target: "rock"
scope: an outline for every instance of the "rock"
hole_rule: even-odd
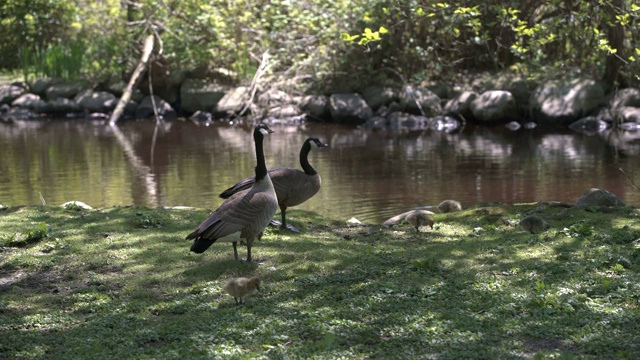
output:
[[[386,106],[395,101],[399,101],[399,94],[397,89],[389,87],[373,86],[369,86],[362,90],[361,94],[363,98],[372,110],[376,110],[383,106]]]
[[[82,110],[85,110],[91,112],[108,112],[112,111],[115,107],[116,102],[116,96],[108,92],[103,91],[95,92],[91,90],[85,90],[76,95],[74,100]]]
[[[574,131],[582,134],[591,136],[601,132],[605,130],[609,127],[608,123],[594,116],[588,116],[590,117],[583,118],[570,124],[569,128]]]
[[[345,221],[350,225],[360,225],[362,224],[357,218],[353,217]]]
[[[489,123],[506,122],[518,119],[517,106],[514,97],[509,91],[499,90],[491,90],[484,92],[478,97],[471,102],[470,108],[474,119],[484,123]]]
[[[16,99],[11,103],[12,107],[18,107],[25,108],[31,110],[35,112],[41,112],[45,111],[47,106],[46,102],[41,99],[40,96],[31,93],[27,93],[22,95]]]
[[[521,228],[533,234],[547,230],[550,226],[550,224],[540,217],[535,215],[527,216],[520,221],[519,224]]]
[[[524,109],[528,108],[531,95],[531,92],[528,81],[517,75],[506,73],[498,74],[487,81],[484,87],[487,90],[504,90],[510,92],[515,100],[520,109]]]
[[[250,96],[248,87],[240,86],[227,91],[214,107],[212,112],[215,114],[220,114],[224,116],[235,113],[238,113],[242,111],[248,101]]]
[[[322,95],[307,95],[300,100],[299,107],[311,117],[315,119],[322,120],[328,119],[330,117],[329,102],[329,97]]]
[[[441,99],[450,99],[454,95],[454,91],[453,89],[449,84],[443,83],[438,82],[433,84],[427,85],[425,87]]]
[[[277,105],[268,109],[267,110],[265,115],[266,117],[285,118],[289,118],[299,116],[302,112],[296,105],[292,104],[283,104],[281,105]]]
[[[406,85],[399,94],[399,103],[405,112],[416,115],[422,115],[430,117],[442,113],[441,99],[427,88],[416,88]]]
[[[176,118],[176,113],[169,103],[165,101],[155,94],[152,102],[152,96],[146,96],[138,107],[136,111],[136,118],[141,119],[146,119],[151,118],[155,116],[153,104],[153,101],[155,101],[156,108],[159,116],[164,119],[171,119]]]
[[[294,104],[293,98],[285,92],[278,89],[270,88],[269,89],[259,94],[257,98],[257,104],[262,108],[266,108],[288,104]]]
[[[339,94],[334,94],[329,97],[329,107],[331,115],[334,121],[340,123],[345,123],[357,125],[360,125],[373,116],[373,112],[364,99],[358,93],[343,93]]]
[[[45,92],[45,96],[47,100],[52,100],[58,98],[66,98],[70,99],[74,98],[77,94],[85,88],[83,84],[77,83],[71,84],[56,84],[49,86]]]
[[[181,106],[183,111],[190,113],[196,112],[197,110],[203,111],[212,109],[224,96],[227,89],[222,86],[217,84],[195,79],[187,79],[180,85]]]
[[[516,121],[512,121],[506,124],[505,125],[506,128],[512,131],[516,131],[520,129],[522,127],[521,124]]]
[[[613,109],[614,113],[617,118],[623,123],[627,123],[631,122],[640,124],[640,107],[622,106]]]
[[[595,188],[591,188],[582,195],[576,202],[575,207],[583,208],[590,207],[594,207],[603,206],[607,207],[614,206],[625,206],[624,202],[618,197],[614,194],[606,190]]]
[[[214,119],[213,118],[212,114],[208,112],[197,110],[199,111],[194,112],[189,118],[190,120],[198,122],[210,122]]]
[[[38,78],[32,83],[30,92],[37,95],[41,97],[46,97],[46,91],[50,86],[60,84],[62,81],[58,79],[48,78]]]
[[[9,84],[11,85],[0,85],[0,104],[11,104],[15,100],[27,92],[23,87],[15,85]]]
[[[77,103],[67,98],[55,98],[55,99],[47,101],[47,105],[48,111],[46,112],[57,113],[61,113],[66,114],[75,112],[79,111],[79,107],[78,107]]]
[[[89,210],[93,209],[92,207],[80,201],[70,201],[62,204],[61,207],[65,208],[69,207],[74,208],[72,207],[77,207],[82,209]]]
[[[447,102],[444,108],[444,111],[449,112],[461,114],[464,118],[469,119],[473,116],[471,109],[471,104],[479,95],[478,93],[471,91],[464,91],[451,99]]]
[[[640,89],[634,88],[626,88],[617,91],[611,103],[611,108],[616,109],[622,107],[640,107]]]
[[[534,118],[538,119],[542,122],[558,125],[567,125],[589,114],[592,110],[605,104],[606,102],[602,85],[591,79],[576,79],[569,81],[560,81],[550,82],[540,85],[532,94],[530,105],[531,112]]]
[[[450,133],[457,130],[461,127],[464,122],[464,120],[457,114],[450,112],[443,115],[436,116],[432,119],[430,123],[430,127],[435,130],[447,133]]]

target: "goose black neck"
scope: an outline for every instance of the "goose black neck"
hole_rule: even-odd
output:
[[[310,164],[308,160],[308,155],[311,149],[310,141],[306,141],[301,149],[300,156],[300,163],[302,168],[307,175],[316,175],[317,173],[313,167]]]
[[[255,168],[255,177],[256,181],[260,181],[260,180],[264,179],[267,174],[267,169],[265,161],[264,153],[263,148],[263,136],[258,130],[254,135],[255,148],[256,154],[257,164]]]

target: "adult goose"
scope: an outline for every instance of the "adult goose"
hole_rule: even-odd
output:
[[[269,175],[272,179],[278,200],[278,204],[281,212],[281,229],[287,229],[296,232],[300,231],[292,226],[287,224],[286,219],[286,211],[288,207],[299,205],[309,199],[317,193],[321,186],[321,177],[311,165],[308,160],[308,153],[314,148],[328,147],[328,145],[321,142],[318,138],[310,137],[303,144],[300,152],[299,159],[303,171],[293,168],[286,167],[273,169],[269,171]],[[250,177],[242,180],[220,194],[220,198],[229,198],[238,192],[248,188],[252,186],[254,182],[254,177]],[[271,223],[277,224],[277,220]]]
[[[237,192],[228,198],[220,207],[210,214],[208,218],[202,222],[198,228],[185,238],[195,240],[190,250],[196,253],[202,253],[217,241],[232,242],[235,259],[238,260],[237,241],[244,241],[247,246],[247,262],[251,262],[251,249],[254,239],[267,227],[277,210],[278,204],[273,184],[269,176],[265,162],[263,147],[263,141],[265,136],[273,131],[263,124],[259,124],[255,128],[253,133],[257,162],[255,169],[255,181],[248,189]]]

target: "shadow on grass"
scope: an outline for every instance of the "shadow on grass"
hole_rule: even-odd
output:
[[[8,249],[0,267],[3,277],[8,274],[27,274],[2,287],[0,334],[7,339],[0,351],[10,357],[20,353],[80,357],[83,351],[126,357],[212,356],[222,354],[233,356],[328,357],[437,357],[474,358],[531,357],[536,353],[599,357],[634,357],[640,353],[640,345],[635,335],[640,332],[638,270],[633,241],[640,237],[640,227],[628,209],[618,214],[599,214],[573,210],[559,219],[558,209],[544,208],[536,212],[552,223],[552,229],[536,235],[500,223],[502,216],[517,220],[536,210],[535,205],[478,207],[461,213],[436,215],[436,230],[418,233],[408,224],[389,229],[377,225],[347,226],[307,212],[291,211],[294,224],[307,230],[298,235],[269,228],[262,241],[253,244],[258,264],[234,260],[230,243],[215,244],[204,254],[189,253],[191,242],[183,239],[209,213],[205,211],[173,211],[138,208],[113,208],[76,214],[54,209],[29,213],[28,222],[0,225],[0,235],[15,232],[24,233],[32,223],[45,221],[53,226],[56,236],[23,249]],[[263,290],[250,298],[244,306],[237,307],[221,288],[228,277],[255,275],[263,279]],[[579,221],[594,227],[582,234],[563,231]],[[49,241],[56,245],[51,252],[42,253]],[[626,255],[630,264],[620,264]]]

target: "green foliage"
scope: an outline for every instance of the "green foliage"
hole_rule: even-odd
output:
[[[0,3],[0,32],[6,35],[0,38],[0,69],[22,69],[26,77],[45,75],[76,77],[87,76],[100,80],[121,76],[131,71],[140,54],[140,43],[148,33],[157,35],[156,60],[168,68],[189,71],[198,76],[212,76],[221,69],[234,76],[236,81],[247,81],[253,77],[264,52],[269,51],[273,61],[272,71],[286,76],[311,78],[327,86],[360,88],[369,84],[398,79],[392,73],[414,80],[446,78],[463,71],[499,70],[515,66],[545,74],[552,68],[561,74],[572,68],[594,76],[603,73],[610,59],[618,59],[623,77],[637,81],[640,67],[639,6],[630,0],[605,0],[594,2],[568,2],[556,0],[491,2],[420,0],[401,1],[377,0],[366,2],[309,0],[297,1],[278,0],[253,2],[212,0],[188,0],[180,2],[162,2],[147,0],[125,2],[110,0],[98,2],[59,0],[8,0]]]

